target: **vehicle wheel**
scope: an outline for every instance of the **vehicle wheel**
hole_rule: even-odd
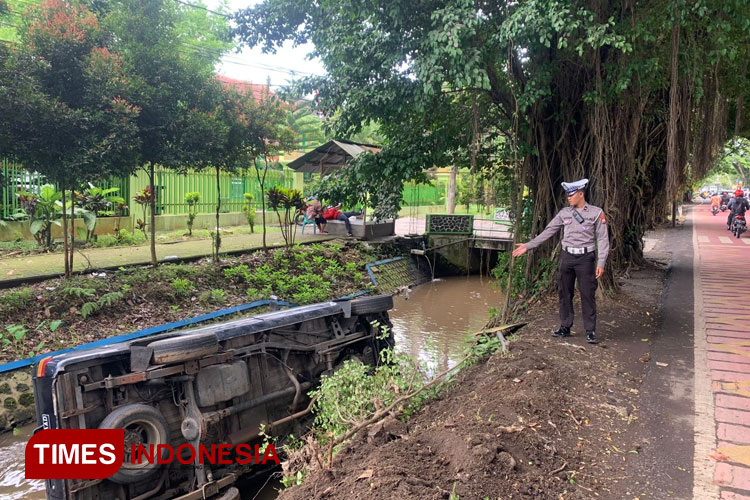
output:
[[[99,429],[125,429],[125,445],[123,465],[109,480],[121,484],[129,484],[144,481],[158,471],[160,465],[147,463],[137,464],[130,464],[130,455],[131,445],[143,445],[148,451],[151,445],[156,446],[162,444],[168,444],[168,430],[167,423],[161,413],[156,408],[143,404],[132,404],[115,409],[99,425]]]
[[[393,298],[389,295],[376,295],[378,296],[366,297],[361,297],[351,301],[351,315],[359,315],[371,313],[382,312],[389,310],[393,308]]]
[[[179,362],[197,358],[217,352],[219,348],[218,339],[214,333],[206,332],[200,333],[183,335],[161,340],[155,341],[148,345],[153,348],[153,359],[156,364],[161,364]]]

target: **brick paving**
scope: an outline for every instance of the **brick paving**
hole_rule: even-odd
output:
[[[701,349],[701,366],[696,365],[696,377],[709,377],[711,382],[705,386],[710,392],[709,418],[705,422],[709,428],[701,429],[714,439],[710,450],[696,447],[696,464],[708,457],[699,456],[710,452],[707,462],[712,469],[713,492],[718,491],[719,500],[750,500],[750,232],[737,239],[726,230],[726,214],[711,215],[709,206],[697,206],[692,212],[695,235],[696,265],[694,278],[696,282],[696,309],[702,316],[696,324],[696,334],[700,337],[695,349]]]

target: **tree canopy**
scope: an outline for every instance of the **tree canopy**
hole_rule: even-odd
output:
[[[459,161],[474,164],[476,170],[498,170],[512,166],[518,185],[526,185],[534,206],[531,232],[539,231],[563,204],[560,181],[590,177],[590,202],[603,207],[609,216],[613,259],[616,266],[640,258],[642,233],[663,215],[665,208],[691,180],[702,176],[711,166],[731,123],[739,134],[749,129],[741,118],[748,80],[750,4],[743,0],[659,0],[652,2],[594,2],[582,0],[499,2],[466,0],[358,1],[268,0],[236,13],[237,33],[243,42],[273,50],[287,40],[313,43],[328,72],[325,77],[309,77],[298,83],[301,92],[317,91],[318,107],[329,117],[337,116],[332,126],[342,136],[356,132],[364,123],[378,122],[385,137],[385,149],[377,155],[361,155],[351,172],[352,178],[395,183],[419,177],[425,168]],[[674,153],[667,169],[668,149]],[[676,148],[667,148],[668,135]]]

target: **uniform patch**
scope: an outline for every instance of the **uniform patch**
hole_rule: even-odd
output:
[[[606,224],[606,219],[604,214],[602,213],[600,216],[601,225],[602,224]]]

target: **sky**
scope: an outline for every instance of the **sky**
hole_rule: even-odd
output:
[[[269,77],[272,86],[278,86],[285,85],[293,79],[312,74],[323,75],[325,71],[322,64],[318,59],[308,61],[306,57],[313,47],[310,43],[303,46],[293,47],[291,42],[288,42],[274,54],[264,54],[259,47],[251,49],[246,47],[239,53],[233,52],[224,57],[221,63],[217,68],[218,73],[228,77],[255,83],[265,83]],[[228,0],[227,4],[230,12],[257,4],[261,0]],[[208,8],[215,9],[220,5],[221,0],[203,0]]]

